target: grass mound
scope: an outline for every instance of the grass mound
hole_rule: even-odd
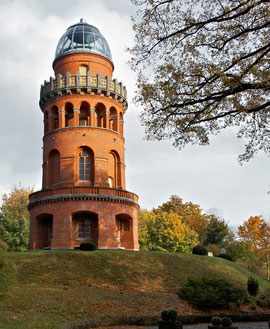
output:
[[[251,275],[257,279],[262,290],[269,287],[269,282],[258,277],[234,263],[218,258],[193,255],[158,252],[99,251],[86,252],[82,251],[42,251],[38,252],[14,253],[0,253],[0,258],[3,262],[7,262],[14,268],[15,278],[12,287],[0,296],[0,307],[1,311],[0,328],[16,329],[20,328],[27,329],[63,328],[63,324],[68,321],[91,318],[105,319],[128,315],[137,316],[159,316],[161,311],[165,309],[176,309],[180,314],[201,313],[179,298],[177,293],[184,284],[188,277],[198,278],[202,276],[229,280],[240,287],[246,288],[247,279]]]

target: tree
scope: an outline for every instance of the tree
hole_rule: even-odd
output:
[[[129,51],[132,53],[131,66],[138,74],[137,84],[138,88],[136,99],[143,107],[141,119],[146,128],[147,139],[172,139],[175,146],[181,148],[190,143],[208,144],[210,135],[215,134],[227,127],[240,127],[237,136],[247,138],[246,150],[240,157],[241,161],[249,160],[259,149],[270,154],[270,133],[269,129],[270,105],[269,95],[270,79],[270,43],[269,39],[270,25],[270,4],[268,0],[214,0],[210,1],[196,0],[131,0],[138,8],[133,27],[135,31],[135,46]]]
[[[139,240],[140,244],[143,249],[156,250],[165,250],[177,252],[190,252],[195,245],[198,244],[198,236],[196,232],[189,228],[186,224],[182,222],[182,218],[177,214],[172,212],[168,213],[163,211],[152,211],[150,212],[145,210],[140,212],[139,217]]]
[[[19,187],[14,186],[12,190],[9,194],[2,194],[2,204],[0,212],[0,239],[7,245],[9,251],[22,251],[27,249],[29,240],[29,213],[27,208],[29,195],[33,190],[29,188]]]
[[[183,203],[183,201],[180,197],[176,195],[171,195],[170,200],[162,204],[156,211],[164,211],[168,213],[175,213],[182,217],[182,221],[186,224],[193,230],[198,233],[200,242],[202,241],[204,234],[208,221],[207,215],[202,214],[202,211],[199,205],[189,202]]]
[[[241,225],[238,228],[238,234],[242,241],[248,242],[256,254],[265,262],[266,268],[266,276],[269,281],[270,279],[270,225],[260,216],[251,217]]]
[[[223,219],[219,219],[217,216],[213,215],[208,215],[209,222],[205,229],[204,244],[207,245],[211,244],[220,245],[226,238],[230,236],[230,231],[228,226]]]

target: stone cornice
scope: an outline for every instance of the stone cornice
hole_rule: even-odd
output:
[[[33,193],[28,197],[30,201],[28,206],[29,210],[38,205],[39,204],[59,202],[74,201],[96,201],[120,203],[128,204],[132,204],[139,207],[138,202],[138,196],[131,192],[119,189],[103,187],[69,187],[64,188],[56,188],[38,191]]]
[[[38,198],[34,200],[29,202],[28,208],[29,210],[39,204],[70,201],[96,201],[120,203],[128,204],[132,204],[139,207],[138,203],[130,199],[116,196],[99,194],[63,194],[64,195],[59,194],[61,195],[57,195],[51,196]]]

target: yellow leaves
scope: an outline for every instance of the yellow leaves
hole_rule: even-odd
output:
[[[143,210],[139,216],[139,238],[141,246],[154,250],[162,248],[169,251],[182,252],[189,252],[192,248],[192,247],[198,243],[198,234],[194,231],[183,222],[183,217],[178,215],[177,213],[171,212],[168,213],[164,211],[158,210],[149,211]]]
[[[12,191],[8,194],[6,194],[6,193],[2,195],[2,201],[1,212],[4,214],[8,213],[12,213],[14,217],[14,219],[21,214],[22,211],[28,213],[27,209],[28,201],[29,194],[33,192],[33,188],[25,188],[19,185],[19,187],[14,186]]]
[[[254,216],[256,217],[250,217],[249,220],[244,222],[244,224],[239,226],[238,229],[238,235],[244,240],[251,243],[251,247],[254,249],[261,249],[270,248],[270,229],[269,222],[267,225],[266,221],[259,216]]]

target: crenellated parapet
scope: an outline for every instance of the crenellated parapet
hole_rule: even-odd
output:
[[[102,79],[100,72],[96,76],[92,76],[89,70],[86,75],[81,75],[79,71],[78,71],[76,76],[72,76],[69,71],[64,78],[60,73],[55,80],[52,76],[49,81],[44,81],[44,85],[41,85],[40,96],[40,106],[41,108],[45,105],[48,100],[65,95],[78,94],[89,94],[93,93],[99,95],[103,94],[104,96],[109,97],[117,101],[123,105],[124,110],[126,110],[128,105],[127,100],[127,94],[126,87],[120,82],[115,79],[111,80],[109,75]]]

